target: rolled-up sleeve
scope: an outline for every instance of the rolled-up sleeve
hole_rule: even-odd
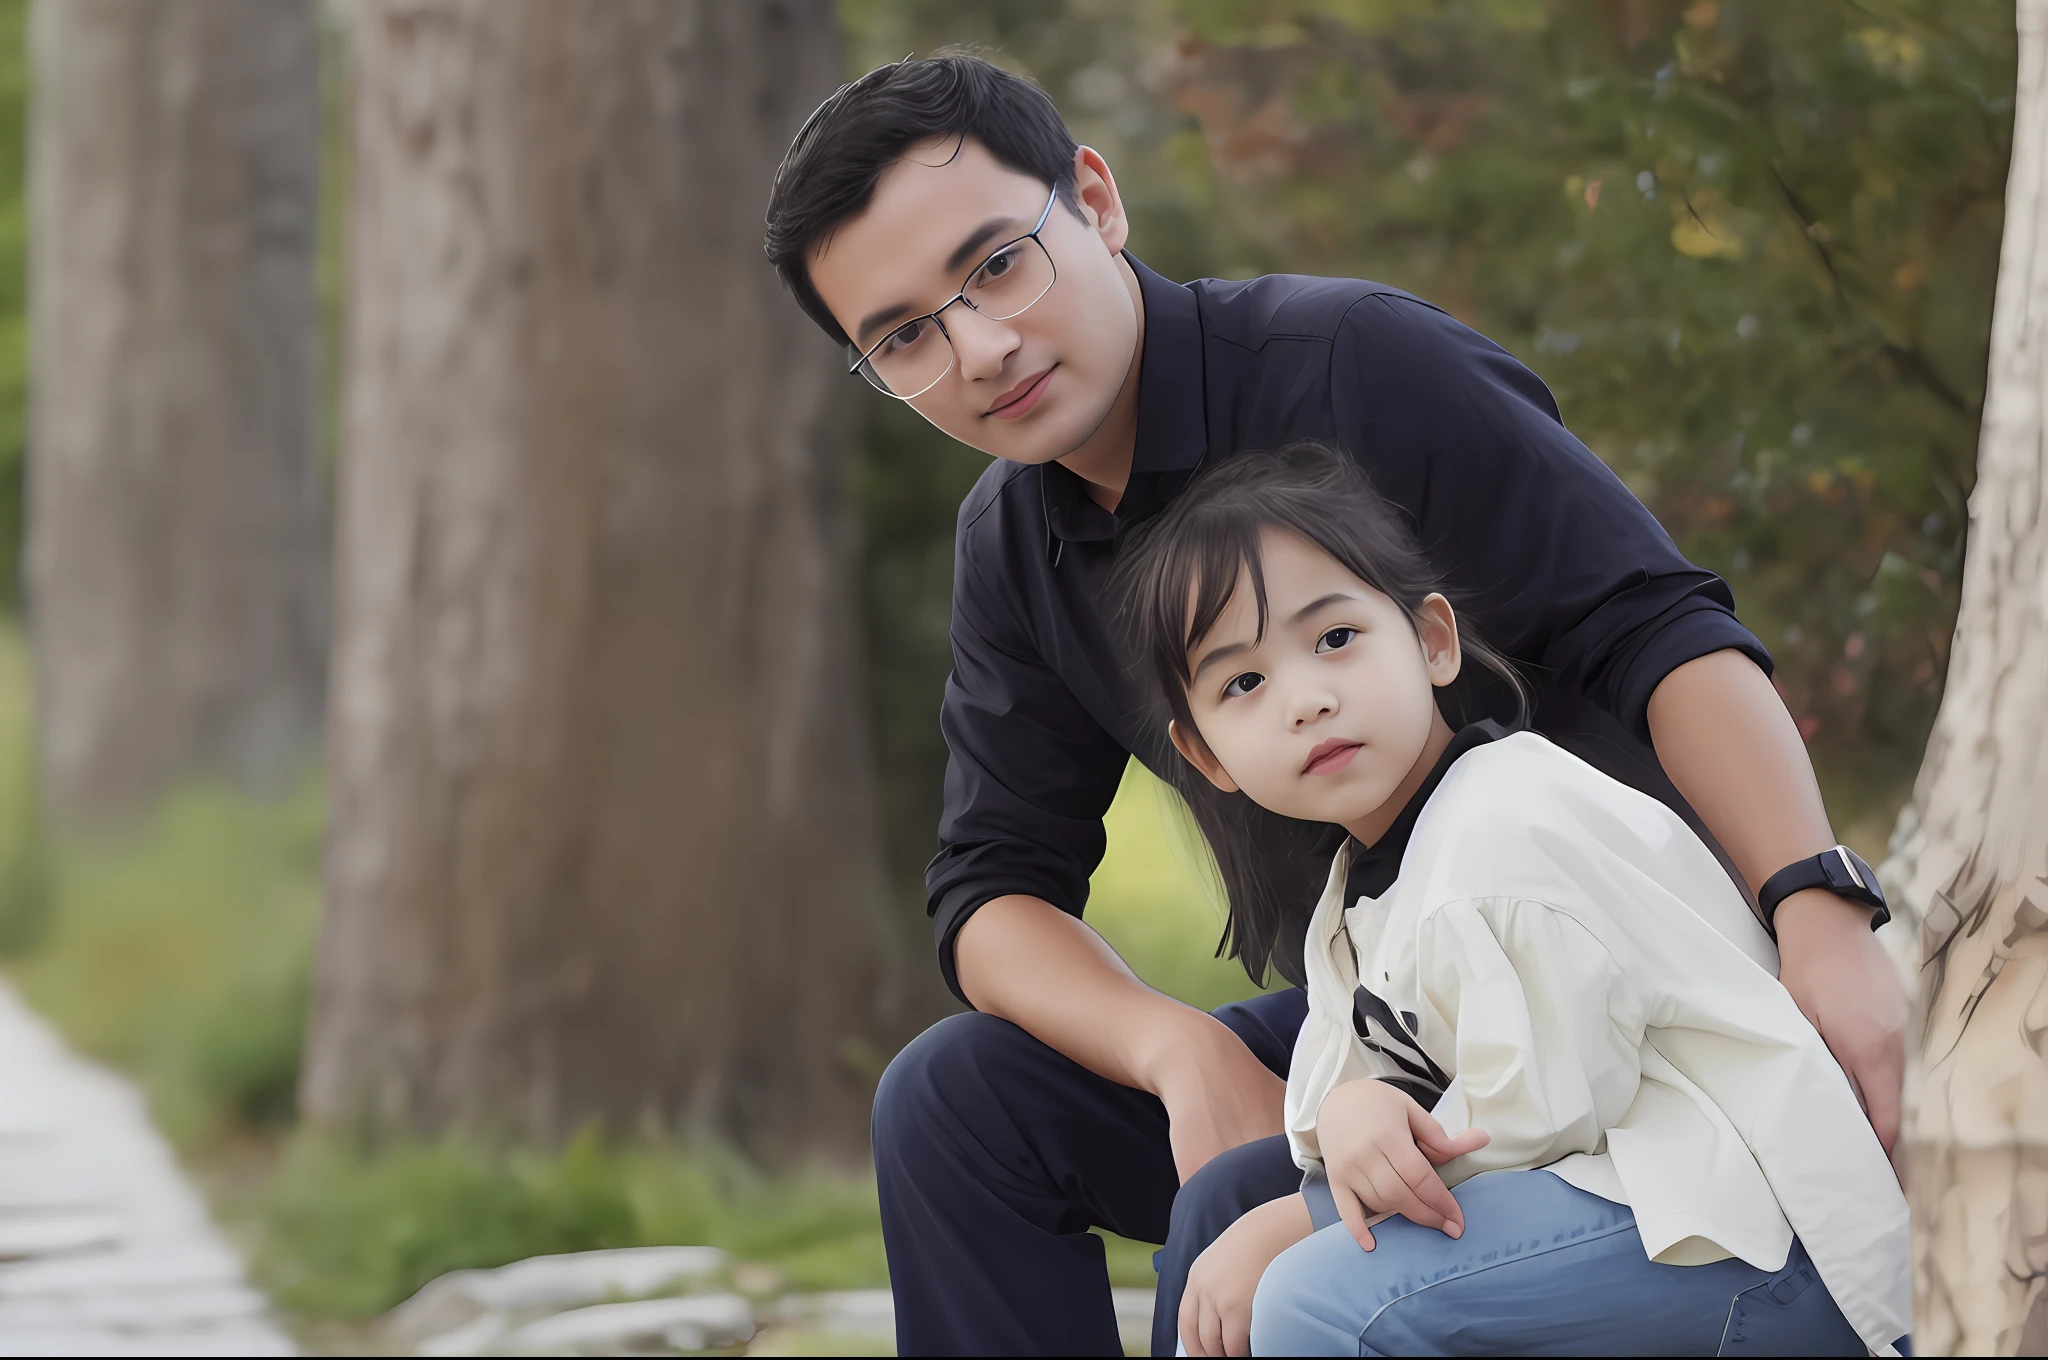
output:
[[[1646,739],[1648,701],[1662,678],[1687,661],[1723,649],[1740,650],[1768,672],[1771,658],[1758,640],[1735,619],[1733,595],[1720,577],[1689,562],[1650,513],[1613,472],[1564,427],[1553,397],[1538,377],[1502,349],[1433,307],[1402,295],[1375,293],[1351,307],[1332,349],[1334,423],[1359,450],[1403,450],[1404,457],[1373,459],[1381,490],[1412,511],[1424,550],[1458,593],[1482,636],[1551,685],[1590,700]]]
[[[965,531],[957,542],[951,635],[954,669],[946,684],[940,718],[949,754],[937,853],[925,873],[928,903],[944,981],[969,1006],[956,973],[953,945],[959,929],[976,910],[995,897],[1026,893],[1079,917],[1087,901],[1089,878],[1105,851],[1102,818],[1113,799],[1128,757],[1041,657],[1013,597],[990,588],[990,569]]]

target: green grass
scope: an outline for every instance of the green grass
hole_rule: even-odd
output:
[[[547,1252],[660,1243],[706,1243],[772,1268],[786,1289],[838,1289],[886,1285],[873,1179],[821,1173],[771,1178],[720,1147],[607,1143],[588,1135],[553,1153],[492,1150],[460,1142],[390,1146],[372,1157],[291,1124],[318,912],[323,801],[316,783],[271,802],[206,787],[184,792],[123,838],[51,847],[35,821],[28,665],[18,632],[0,625],[0,950],[13,983],[79,1049],[136,1075],[160,1123],[214,1190],[224,1215],[251,1250],[254,1274],[286,1308],[307,1319],[349,1319],[380,1313],[444,1270],[495,1265]],[[1240,968],[1212,957],[1221,915],[1193,839],[1170,796],[1134,765],[1108,817],[1109,853],[1094,878],[1088,917],[1148,982],[1205,1009],[1254,992]],[[1150,1285],[1152,1247],[1102,1235],[1117,1284]]]
[[[1102,933],[1146,983],[1204,1010],[1255,995],[1259,991],[1237,963],[1214,957],[1224,918],[1221,890],[1207,851],[1179,799],[1134,761],[1129,765],[1105,823],[1109,851],[1093,876],[1086,920]]]
[[[809,1290],[875,1287],[887,1284],[873,1181],[822,1174],[769,1177],[721,1148],[611,1145],[585,1134],[556,1154],[490,1152],[462,1143],[401,1147],[369,1159],[314,1135],[299,1134],[262,1193],[255,1229],[255,1274],[287,1308],[315,1317],[360,1317],[383,1311],[446,1270],[497,1265],[536,1254],[656,1244],[711,1244],[731,1252],[737,1261],[771,1266],[780,1288]]]
[[[48,920],[41,943],[12,970],[25,997],[83,1051],[126,1068],[140,1079],[162,1128],[187,1149],[224,1133],[283,1126],[292,1116],[306,1007],[308,970],[316,920],[321,811],[318,791],[310,786],[293,798],[268,804],[205,788],[174,798],[144,831],[118,845],[65,846],[50,856]]]

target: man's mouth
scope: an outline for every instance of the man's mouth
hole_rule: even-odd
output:
[[[1301,772],[1310,775],[1334,773],[1348,765],[1363,743],[1332,738],[1319,743],[1311,752]]]
[[[1045,391],[1046,385],[1057,364],[1019,383],[1003,394],[985,414],[1005,419],[1016,419],[1034,407]]]

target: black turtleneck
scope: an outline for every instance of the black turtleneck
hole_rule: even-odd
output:
[[[1463,727],[1454,736],[1426,778],[1385,833],[1369,847],[1361,844],[1353,853],[1346,884],[1347,906],[1361,896],[1379,898],[1395,883],[1409,841],[1420,814],[1453,764],[1466,752],[1509,734],[1509,729],[1491,720],[1482,720]]]

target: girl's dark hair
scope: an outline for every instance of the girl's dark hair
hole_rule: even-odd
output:
[[[836,228],[864,210],[882,173],[912,146],[935,137],[974,138],[1001,166],[1038,178],[1073,210],[1076,142],[1049,96],[1034,83],[967,51],[946,50],[925,58],[909,58],[880,67],[835,91],[799,130],[775,175],[766,217],[765,253],[802,309],[839,344],[849,339],[814,288],[808,272],[808,254]]]
[[[1210,631],[1247,575],[1256,603],[1261,639],[1268,620],[1260,537],[1266,527],[1292,531],[1325,551],[1362,582],[1394,601],[1413,621],[1428,594],[1446,593],[1400,517],[1349,458],[1318,444],[1304,442],[1271,454],[1245,453],[1208,466],[1166,510],[1125,535],[1111,579],[1111,601],[1146,709],[1145,720],[1162,730],[1169,719],[1198,734],[1188,699],[1190,648]],[[1292,820],[1261,808],[1242,793],[1224,794],[1184,760],[1168,759],[1168,781],[1185,800],[1215,857],[1228,901],[1228,919],[1217,952],[1239,959],[1254,982],[1263,982],[1269,967],[1291,982],[1303,983],[1301,958],[1281,946],[1283,938],[1305,927],[1341,833],[1326,825]],[[1477,636],[1461,613],[1457,625],[1463,659],[1487,670],[1505,687],[1516,724],[1527,722],[1529,691],[1510,661]]]

